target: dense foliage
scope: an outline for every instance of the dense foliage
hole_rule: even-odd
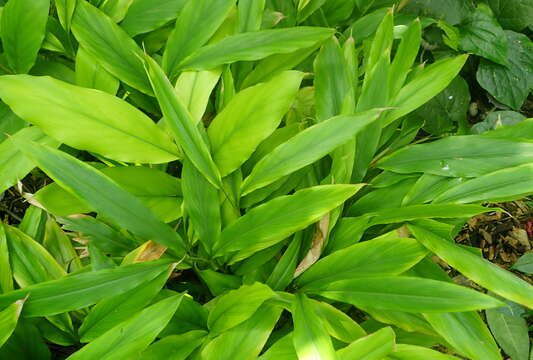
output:
[[[486,204],[533,195],[533,119],[528,119],[527,98],[533,86],[531,29],[533,6],[532,1],[401,0],[8,0],[1,9],[0,104],[0,194],[24,197],[28,206],[20,217],[12,211],[0,225],[0,359],[211,359],[215,360],[276,359],[452,360],[460,356],[476,360],[502,360],[501,348],[515,360],[527,360],[530,355],[526,315],[533,306],[533,287],[519,277],[483,259],[479,250],[452,241],[468,217],[499,210]],[[480,286],[456,285],[444,263]],[[531,273],[531,254],[527,254],[516,269]]]

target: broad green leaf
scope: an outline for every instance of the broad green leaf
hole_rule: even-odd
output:
[[[226,38],[215,44],[204,46],[183,60],[179,65],[179,70],[202,70],[211,69],[223,64],[227,64],[239,61],[250,61],[259,60],[274,54],[283,54],[310,47],[332,35],[334,30],[325,28],[315,27],[297,27],[293,28],[266,30],[237,34]]]
[[[261,27],[263,14],[265,6],[265,0],[242,0],[238,2],[238,10],[239,32],[243,32],[258,31]]]
[[[427,230],[424,226],[425,222],[416,222],[415,225],[408,226],[415,237],[420,243],[433,252],[448,264],[470,279],[497,294],[503,297],[533,309],[533,287],[513,274],[484,259],[477,256],[466,250]]]
[[[531,55],[533,50],[533,43],[526,35],[509,31],[504,31],[509,45],[508,65],[505,66],[484,60],[480,62],[476,76],[478,83],[500,102],[511,107],[512,109],[519,110],[522,106],[533,86],[533,56]]]
[[[533,142],[516,140],[507,138],[495,138],[477,135],[455,136],[446,138],[426,144],[409,146],[390,155],[378,162],[377,166],[384,169],[400,173],[423,172],[441,176],[462,177],[477,177],[498,170],[531,162],[533,158]]]
[[[524,254],[513,264],[512,268],[519,271],[530,274],[533,274],[533,252],[529,252]]]
[[[467,288],[445,282],[419,278],[399,276],[394,277],[372,276],[354,277],[348,280],[332,281],[307,290],[306,292],[322,296],[329,299],[348,303],[357,306],[368,306],[378,309],[411,312],[450,312],[476,310],[502,306],[502,303],[494,298]]]
[[[352,114],[355,109],[353,87],[348,68],[338,41],[335,37],[332,37],[325,41],[321,49],[314,62],[314,68],[315,76],[314,80],[317,120],[322,121],[337,115],[346,114]]]
[[[3,9],[0,26],[2,42],[4,54],[10,67],[17,73],[27,73],[32,68],[36,61],[38,52],[45,37],[46,26],[50,4],[50,0],[10,0]]]
[[[152,95],[152,88],[144,70],[143,61],[143,52],[131,37],[110,18],[102,12],[85,1],[78,1],[74,15],[72,25],[72,30],[76,38],[87,52],[93,56],[107,71],[120,80],[146,94]]]
[[[467,60],[468,55],[461,55],[456,57],[446,58],[438,61],[428,66],[414,76],[412,80],[405,85],[394,99],[392,103],[393,110],[387,114],[384,123],[387,125],[418,108],[445,89],[457,75]]]
[[[114,327],[92,342],[76,352],[68,358],[69,360],[114,359],[126,359],[136,355],[149,346],[149,345],[156,337],[166,325],[180,304],[183,295],[179,294],[160,301],[148,307],[128,320]]]
[[[169,222],[181,217],[181,191],[179,179],[153,168],[137,166],[118,167],[108,167],[100,169],[103,174],[113,180],[122,188],[137,197],[163,221]],[[36,193],[32,195],[26,195],[28,201],[37,203],[51,213],[57,216],[67,216],[90,212],[94,210],[89,204],[73,195],[56,183],[53,183],[42,188]]]
[[[13,290],[13,286],[12,269],[10,263],[10,257],[6,233],[4,225],[0,222],[0,267],[2,271],[0,275],[0,287],[1,293],[6,293]]]
[[[24,300],[20,300],[11,304],[1,311],[0,312],[0,349],[5,342],[6,342],[13,332],[17,324],[24,302]]]
[[[311,300],[311,304],[314,312],[322,321],[322,324],[326,331],[333,337],[346,343],[349,343],[366,335],[366,333],[363,328],[344,312],[325,302],[321,301]]]
[[[298,23],[301,23],[316,11],[322,7],[326,1],[327,0],[299,0],[298,5],[298,9],[297,17]]]
[[[293,300],[292,311],[292,316],[294,325],[293,342],[299,360],[309,360],[316,359],[333,360],[337,359],[332,343],[331,339],[323,327],[321,318],[314,312],[311,300],[307,298],[304,294],[297,294]]]
[[[324,185],[309,188],[298,191],[293,195],[279,197],[253,209],[230,225],[223,231],[216,251],[219,255],[237,252],[232,258],[233,262],[246,258],[256,252],[269,247],[277,243],[293,233],[306,227],[319,219],[323,215],[341,204],[358,191],[362,185]]]
[[[72,21],[72,17],[73,17],[77,2],[77,0],[54,0],[55,5],[59,21],[68,34],[69,34]]]
[[[207,360],[252,360],[257,358],[279,318],[282,310],[272,305],[265,304],[257,310],[253,316],[244,322],[217,337],[209,342],[201,351],[201,358]]]
[[[48,251],[40,244],[18,229],[11,226],[5,226],[11,264],[13,273],[13,277],[19,286],[23,288],[31,285],[47,281],[64,277],[67,273]]]
[[[425,218],[469,218],[491,210],[482,206],[474,205],[439,204],[438,204],[429,204],[425,205],[413,205],[396,209],[387,209],[368,214],[370,216],[374,215],[370,220],[370,226],[381,224],[400,223],[402,222]]]
[[[498,136],[497,133],[499,132],[494,133],[492,130],[500,129],[502,128],[507,129],[511,126],[518,124],[527,119],[525,116],[518,112],[512,111],[495,111],[489,113],[482,122],[477,123],[472,126],[471,131],[474,134],[480,134],[484,133],[488,136]],[[520,137],[525,137],[523,136],[517,136]]]
[[[177,150],[163,130],[159,129],[150,118],[126,102],[101,91],[74,86],[49,77],[35,77],[26,75],[0,76],[0,97],[22,118],[38,126],[46,133],[58,140],[78,149],[92,151],[115,160],[131,162],[160,163],[177,159]],[[70,119],[69,123],[63,120]]]
[[[143,283],[134,288],[116,296],[106,298],[96,304],[87,315],[78,330],[80,342],[90,342],[102,335],[106,332],[120,323],[129,319],[131,315],[140,311],[151,302],[151,301],[160,291],[168,279],[173,267],[169,268],[153,279]]]
[[[412,345],[402,344],[396,344],[394,352],[388,354],[388,358],[394,360],[458,360],[459,358],[430,349],[424,347]]]
[[[131,265],[127,265],[113,269],[109,269],[92,272],[87,272],[74,275],[33,285],[1,295],[0,296],[0,308],[17,300],[23,299],[26,295],[30,295],[23,308],[23,316],[30,317],[48,316],[82,308],[94,304],[102,299],[123,293],[141,284],[154,278],[168,269],[169,261],[151,261]]]
[[[518,199],[529,194],[533,193],[533,188],[531,182],[533,175],[533,164],[525,164],[520,166],[499,170],[476,178],[460,184],[443,193],[434,200],[434,202],[468,203],[481,202],[495,202],[502,200]]]
[[[208,321],[208,326],[211,334],[216,335],[220,334],[236,326],[250,318],[261,306],[267,300],[273,296],[274,292],[267,286],[257,282],[251,285],[243,285],[238,289],[230,291],[219,298],[216,304],[209,314]]]
[[[460,185],[465,179],[428,174],[424,174],[418,178],[418,179],[405,196],[402,201],[402,206],[427,203],[431,201],[449,189]]]
[[[379,360],[392,353],[395,348],[395,334],[391,327],[385,327],[367,336],[357,340],[345,347],[337,351],[337,356],[339,360]]]
[[[112,95],[115,95],[120,85],[119,80],[112,75],[99,64],[95,57],[91,55],[80,46],[77,53],[75,65],[76,73],[76,84],[85,87],[104,91]]]
[[[528,360],[530,343],[529,339],[527,321],[518,314],[514,316],[503,309],[488,309],[486,312],[487,322],[495,338],[504,351],[514,360]]]
[[[45,340],[42,336],[40,330],[34,323],[24,319],[19,319],[17,326],[11,336],[7,341],[0,349],[0,357],[4,359],[30,360],[37,359],[48,360],[52,359],[51,353],[47,343],[45,343]]]
[[[411,23],[403,34],[400,44],[392,62],[389,77],[390,75],[390,92],[391,96],[395,96],[404,84],[418,54],[421,41],[421,32],[422,32],[420,20],[418,18]]]
[[[460,0],[443,0],[439,1],[427,0],[412,0],[407,4],[403,10],[404,12],[411,13],[422,16],[428,16],[444,20],[452,25],[456,25],[463,21],[466,16],[470,13],[473,8],[471,3]]]
[[[172,79],[179,73],[179,69],[178,65],[186,58],[200,48],[214,35],[216,31],[222,24],[235,4],[235,0],[198,0],[187,2],[177,18],[176,25],[168,38],[165,50],[163,54],[163,59],[162,66],[166,74]]]
[[[440,313],[424,314],[424,316],[431,325],[458,353],[474,360],[502,360],[500,352],[489,330],[477,312],[468,312],[464,313],[458,312],[456,313]]]
[[[35,166],[34,162],[24,156],[22,152],[14,145],[13,141],[19,139],[22,141],[33,141],[51,146],[58,147],[59,143],[55,140],[47,136],[37,127],[29,127],[20,130],[0,144],[0,169],[2,170],[0,173],[0,194],[24,178]]]
[[[488,3],[496,16],[498,21],[503,27],[516,31],[520,31],[532,23],[533,11],[533,3],[528,0],[489,0]]]
[[[208,133],[214,160],[220,170],[222,176],[226,176],[241,166],[252,154],[261,142],[271,135],[278,126],[291,105],[298,90],[303,77],[303,73],[294,71],[286,71],[269,81],[246,89],[238,93],[232,100],[215,118],[209,127]]]
[[[259,360],[298,360],[298,359],[293,343],[293,333],[291,332],[277,341],[271,346],[257,359]]]
[[[302,241],[302,236],[295,235],[291,241],[283,254],[267,279],[266,284],[274,290],[282,291],[289,285],[293,278],[294,272],[298,263]]]
[[[182,10],[187,1],[188,0],[134,0],[129,7],[124,19],[120,24],[120,25],[129,35],[133,37],[139,34],[146,33],[161,27],[177,17],[178,13]]]
[[[186,107],[176,93],[160,66],[151,58],[147,56],[145,58],[148,68],[146,69],[162,111],[166,122],[177,142],[187,156],[194,165],[206,178],[210,182],[217,188],[220,186],[221,180],[219,171],[212,159],[208,146],[194,120]]]
[[[172,252],[178,256],[183,253],[183,242],[180,236],[169,226],[164,223],[137,198],[121,188],[113,181],[87,164],[63,152],[31,142],[16,141],[16,145],[27,155],[33,159],[43,171],[69,192],[81,198],[102,215],[112,220],[140,237],[153,240],[170,248]]]
[[[354,217],[356,218],[345,217],[341,218],[331,234],[325,251],[327,255],[350,246],[360,241],[363,234],[367,228],[369,217],[367,216]]]
[[[160,335],[161,337],[169,335],[183,334],[193,330],[200,330],[207,331],[207,326],[208,310],[198,303],[194,301],[190,295],[185,294],[182,299],[179,309],[174,315],[166,328]],[[175,294],[175,292],[169,290],[163,289],[160,294]]]
[[[76,232],[80,238],[87,240],[94,245],[107,254],[123,256],[135,248],[135,243],[128,237],[99,220],[89,216],[78,216],[65,218],[58,218],[58,221],[62,223],[65,230]]]
[[[2,143],[9,135],[13,135],[20,130],[27,126],[26,122],[16,116],[7,105],[0,101],[0,143]]]
[[[82,268],[82,264],[80,258],[76,252],[70,239],[61,229],[54,219],[48,218],[46,222],[45,232],[43,241],[43,245],[49,252],[65,270],[70,272],[78,270]]]
[[[213,296],[218,296],[232,290],[239,288],[242,284],[242,278],[236,275],[224,274],[210,269],[198,271],[199,277],[205,282],[209,290]]]
[[[167,336],[149,346],[141,355],[139,360],[158,360],[162,359],[173,360],[184,360],[198,347],[202,344],[208,332],[201,330],[194,330],[183,334]]]
[[[105,1],[100,4],[99,9],[110,17],[113,21],[117,23],[121,21],[124,17],[130,5],[132,4],[133,0],[117,0],[113,1]]]
[[[296,282],[299,287],[305,289],[309,287],[315,288],[333,281],[350,279],[354,277],[385,275],[394,275],[399,274],[409,269],[421,260],[427,255],[427,251],[417,244],[415,240],[406,238],[384,238],[371,240],[356,244],[335,252],[321,259],[300,276]]]
[[[381,114],[382,110],[372,110],[351,116],[337,116],[310,127],[296,135],[276,148],[257,163],[252,172],[244,181],[241,187],[242,194],[245,195],[257,189],[267,185],[280,178],[304,167],[314,162],[328,154],[339,146],[347,142],[368,125],[377,120]]]
[[[184,211],[190,219],[193,229],[197,232],[200,242],[204,245],[204,249],[209,253],[221,234],[221,220],[219,194],[216,188],[203,177],[203,176],[187,158],[183,164],[182,175],[183,197],[183,205]]]
[[[176,82],[175,90],[178,95],[191,114],[196,123],[200,122],[204,114],[207,107],[210,95],[218,82],[221,74],[221,69],[214,69],[214,70],[182,72]]]
[[[463,128],[467,120],[467,116],[471,98],[467,82],[458,75],[444,90],[414,112],[410,115],[420,118],[425,122],[423,128],[427,132],[434,135],[440,135],[444,133],[452,131],[457,126]]]
[[[489,7],[485,4],[479,4],[476,10],[467,17],[463,23],[459,26],[460,38],[459,43],[461,50],[475,54],[502,65],[507,65],[507,57],[508,47],[504,31],[493,16]]]

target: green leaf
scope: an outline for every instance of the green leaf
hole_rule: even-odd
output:
[[[169,222],[181,217],[181,189],[179,179],[153,168],[138,166],[118,166],[99,169],[101,173],[113,180],[122,188],[137,197],[163,221]],[[73,195],[56,183],[53,183],[42,188],[35,194],[26,196],[29,201],[37,203],[51,213],[57,216],[66,216],[92,212],[93,208],[83,200]]]
[[[69,237],[65,234],[54,220],[49,217],[46,222],[45,232],[43,241],[43,245],[54,257],[63,268],[68,271],[75,271],[82,268],[82,266],[80,258],[76,252]]]
[[[393,353],[388,354],[388,358],[394,360],[458,360],[459,358],[430,349],[419,346],[403,344],[397,344]]]
[[[20,300],[15,302],[8,306],[0,312],[0,348],[8,339],[14,331],[18,321],[24,302],[24,300]]]
[[[468,110],[470,103],[470,94],[467,82],[458,75],[449,85],[448,87],[428,102],[411,114],[422,119],[426,122],[422,128],[427,132],[434,135],[439,135],[453,130],[455,125],[464,126],[466,123]]]
[[[24,178],[35,166],[34,162],[27,158],[14,144],[17,140],[24,141],[33,141],[51,146],[58,147],[59,143],[53,139],[47,136],[37,127],[29,127],[20,130],[0,144],[0,194]]]
[[[67,359],[72,360],[108,359],[129,358],[136,355],[149,346],[149,345],[156,337],[166,325],[180,304],[183,295],[179,294],[167,298],[156,303],[145,309],[130,319],[114,327],[92,342],[73,354]]]
[[[367,336],[357,340],[349,345],[337,351],[338,360],[379,360],[392,353],[395,348],[395,340],[396,336],[391,327],[385,327]]]
[[[55,5],[59,21],[68,34],[69,33],[75,9],[77,4],[77,0],[54,0]]]
[[[377,120],[381,114],[382,110],[371,110],[351,116],[337,116],[310,127],[296,135],[276,148],[257,163],[252,172],[244,181],[241,187],[242,194],[245,195],[257,189],[267,185],[282,177],[302,168],[318,160],[328,154],[339,146],[347,142],[368,125]]]
[[[28,73],[35,63],[38,52],[45,37],[46,26],[50,4],[50,0],[10,0],[3,9],[0,26],[1,30],[1,35],[4,54],[10,67],[17,73]]]
[[[149,346],[140,356],[139,360],[158,360],[162,359],[173,360],[184,360],[197,348],[202,344],[208,332],[201,330],[194,330],[183,334],[167,336]]]
[[[518,315],[513,316],[504,311],[504,309],[486,309],[487,322],[495,338],[504,351],[514,360],[528,360],[530,343],[529,341],[528,328],[526,320]]]
[[[367,276],[345,280],[333,281],[307,290],[308,293],[319,295],[332,300],[344,302],[357,306],[368,306],[378,309],[411,312],[450,312],[476,310],[501,306],[503,304],[494,298],[467,288],[445,282],[412,277],[397,277]]]
[[[295,235],[287,248],[267,279],[266,284],[274,290],[284,290],[291,282],[298,263],[302,241],[302,236]]]
[[[314,27],[298,27],[293,28],[266,30],[237,34],[226,38],[215,44],[209,45],[201,48],[183,60],[179,65],[179,70],[203,70],[210,69],[223,64],[227,64],[239,61],[250,61],[259,60],[274,54],[283,54],[293,52],[299,49],[308,48],[319,42],[324,40],[333,34],[335,30],[326,28]]]
[[[27,155],[32,158],[38,165],[45,172],[61,186],[71,193],[83,199],[96,211],[139,236],[146,239],[151,239],[170,248],[172,252],[178,255],[183,253],[184,245],[182,239],[172,228],[161,221],[137,198],[121,188],[113,181],[87,164],[63,152],[30,142],[17,141],[16,145]]]
[[[525,164],[520,166],[499,170],[479,177],[460,184],[448,190],[436,198],[434,202],[472,203],[477,202],[496,202],[500,200],[508,201],[511,199],[518,199],[529,194],[533,193],[533,186],[530,181],[533,175],[533,164]]]
[[[433,200],[444,192],[460,184],[465,180],[462,178],[457,178],[428,174],[424,174],[418,178],[418,179],[405,196],[402,201],[402,206],[427,203]]]
[[[76,75],[76,84],[85,87],[104,91],[112,95],[116,94],[120,85],[120,81],[103,68],[99,63],[94,56],[91,55],[80,46],[77,53],[75,65]]]
[[[33,285],[1,295],[0,296],[0,308],[24,297],[30,295],[24,306],[23,317],[35,317],[52,315],[83,308],[96,303],[102,299],[123,293],[141,284],[154,278],[168,269],[169,261],[150,261],[131,265],[127,265],[113,269],[82,273]]]
[[[507,59],[508,47],[504,32],[501,27],[493,16],[489,7],[484,4],[479,4],[476,10],[468,16],[464,23],[459,26],[460,38],[459,44],[461,49],[483,57],[496,63],[503,65],[507,65]]]
[[[173,268],[169,268],[153,279],[143,283],[128,291],[115,296],[106,298],[96,304],[87,315],[78,330],[79,337],[81,342],[90,342],[104,334],[109,330],[122,322],[127,320],[135,313],[140,311],[151,302],[153,298],[157,295],[165,284]]]
[[[445,89],[457,75],[467,60],[468,55],[461,55],[456,57],[446,58],[438,61],[428,66],[415,75],[410,82],[404,85],[392,102],[393,110],[388,113],[384,121],[385,125],[387,125],[418,108]]]
[[[10,258],[14,279],[20,287],[26,287],[30,285],[64,277],[67,273],[61,266],[43,246],[16,228],[11,226],[5,226]]]
[[[404,148],[384,158],[376,165],[383,169],[401,173],[422,172],[443,176],[464,177],[477,177],[498,170],[531,162],[533,158],[533,142],[522,141],[506,138],[497,138],[475,135],[468,136],[455,136],[446,138],[426,144],[415,145]]]
[[[187,2],[187,0],[134,0],[129,7],[124,19],[119,25],[132,37],[140,34],[146,33],[159,28],[163,26],[175,18]]]
[[[273,133],[292,104],[298,90],[303,77],[303,73],[294,71],[288,71],[280,74],[269,81],[246,89],[238,93],[215,118],[209,127],[208,133],[214,160],[220,170],[222,176],[226,176],[241,166],[252,154],[261,142]]]
[[[519,271],[529,274],[533,274],[533,252],[529,252],[524,254],[513,264],[512,268]]]
[[[428,204],[426,205],[415,205],[404,207],[397,209],[387,209],[368,214],[368,215],[373,216],[370,220],[369,226],[380,224],[400,223],[402,222],[425,218],[469,218],[491,210],[482,206],[472,205],[438,204]]]
[[[416,222],[415,225],[408,225],[409,228],[419,242],[433,252],[451,266],[475,282],[501,296],[528,307],[533,308],[533,287],[513,274],[487,261],[425,229],[425,222]]]
[[[1,293],[6,293],[13,290],[13,286],[12,269],[10,263],[10,257],[7,240],[6,232],[3,224],[0,222],[0,268],[2,269],[2,273],[0,275],[0,287]]]
[[[221,69],[213,69],[215,70],[182,72],[176,82],[175,90],[180,98],[191,114],[195,122],[199,123],[206,110],[210,95],[218,82],[221,74]]]
[[[243,32],[258,31],[261,27],[263,14],[265,6],[265,0],[241,0],[238,4],[238,10],[239,32]]]
[[[26,75],[0,76],[0,97],[22,118],[38,126],[46,133],[60,141],[78,149],[92,151],[112,159],[121,161],[158,163],[171,161],[177,159],[177,150],[165,133],[154,124],[150,118],[126,102],[101,91],[74,86],[49,77],[35,77]],[[72,99],[84,99],[74,103]],[[69,123],[63,120],[70,119]]]
[[[525,116],[518,112],[512,111],[495,111],[489,113],[484,120],[484,121],[477,123],[472,126],[471,131],[474,134],[478,134],[485,133],[490,136],[492,135],[496,136],[497,133],[488,132],[490,131],[498,129],[515,125],[527,119]]]
[[[163,61],[162,66],[166,74],[172,79],[179,73],[179,69],[178,65],[186,58],[204,45],[213,35],[222,24],[235,4],[235,0],[219,0],[215,1],[205,0],[188,1],[178,16],[175,27],[168,38],[165,50],[163,54]]]
[[[221,296],[209,314],[208,321],[208,326],[210,331],[210,335],[217,335],[240,324],[250,318],[260,307],[265,301],[274,296],[274,292],[267,286],[257,282],[251,285],[244,285]]]
[[[279,318],[282,310],[272,305],[265,304],[257,310],[253,316],[244,322],[215,338],[205,345],[200,354],[201,359],[210,360],[252,360],[257,358]]]
[[[120,80],[142,92],[149,95],[153,94],[149,81],[144,70],[143,61],[143,52],[131,37],[110,18],[102,12],[85,1],[79,1],[76,7],[72,25],[72,30],[76,38],[86,51],[90,54],[110,73]]]
[[[500,352],[489,330],[477,312],[467,312],[463,313],[459,312],[456,313],[438,313],[424,314],[424,316],[431,325],[458,353],[474,360],[502,360]]]
[[[381,239],[375,239],[356,244],[335,252],[321,259],[314,264],[297,279],[296,284],[302,289],[319,287],[323,284],[338,280],[347,280],[357,276],[397,275],[407,270],[424,258],[427,254],[424,248],[417,244],[415,240],[406,238],[383,238]]]
[[[293,300],[292,309],[292,316],[294,325],[293,342],[298,358],[302,360],[313,359],[335,360],[337,358],[332,343],[331,339],[323,327],[321,318],[314,312],[311,301],[303,294],[297,294]]]
[[[342,311],[327,303],[322,301],[311,300],[311,304],[314,312],[322,321],[322,324],[326,331],[333,337],[346,343],[349,343],[366,335],[366,331],[348,315]]]
[[[476,76],[478,83],[493,96],[497,100],[513,109],[518,110],[521,108],[533,86],[533,48],[533,44],[529,38],[523,34],[517,33],[510,31],[504,31],[509,45],[508,66],[496,64],[483,60],[480,63]]]
[[[306,227],[319,219],[323,215],[341,204],[359,190],[362,185],[325,185],[308,188],[298,191],[293,195],[279,197],[253,209],[223,230],[216,252],[218,255],[239,252],[232,257],[232,262],[244,259],[256,252],[269,247],[277,243],[293,233]]]
[[[404,84],[418,54],[420,46],[422,34],[421,21],[417,18],[410,24],[403,34],[400,44],[392,62],[389,77],[390,75],[390,95],[395,96]]]
[[[177,95],[174,90],[168,79],[159,65],[151,58],[147,56],[145,58],[148,67],[147,72],[164,116],[165,120],[173,135],[184,152],[197,169],[205,176],[208,181],[218,188],[221,183],[220,173],[213,161],[208,146],[194,120],[188,110]]]
[[[294,333],[290,332],[277,341],[271,346],[257,359],[259,360],[296,360],[298,359],[293,343],[293,334]]]
[[[489,0],[488,3],[493,11],[499,22],[504,28],[510,29],[516,31],[521,31],[532,23],[533,11],[533,3],[529,0]]]
[[[460,0],[443,0],[439,1],[429,0],[411,0],[402,11],[407,13],[411,13],[422,16],[428,16],[444,20],[452,25],[455,25],[463,21],[466,16],[470,13],[473,7],[470,3]]]

